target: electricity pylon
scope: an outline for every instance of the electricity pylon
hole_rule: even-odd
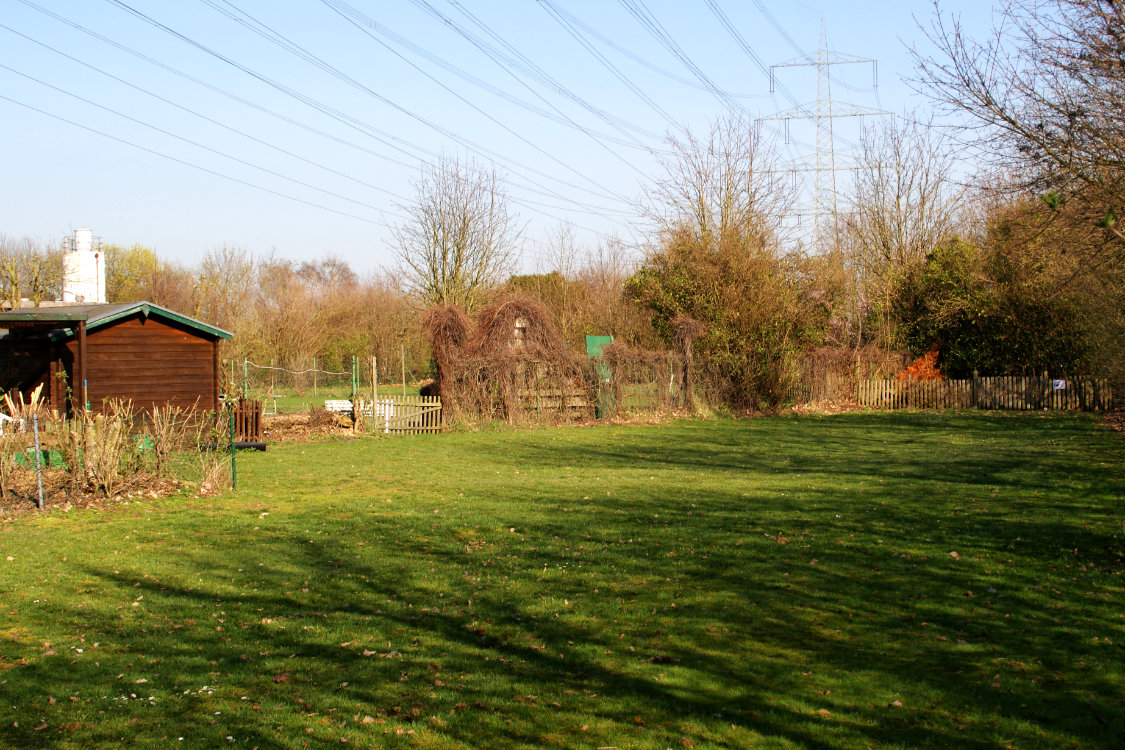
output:
[[[837,164],[832,122],[835,118],[886,115],[890,112],[848,103],[834,102],[831,93],[831,67],[835,65],[868,63],[872,65],[873,85],[877,87],[877,60],[829,51],[824,23],[822,18],[817,52],[771,66],[771,94],[774,88],[774,69],[789,67],[816,67],[818,75],[817,84],[817,97],[814,105],[797,106],[760,119],[767,120],[784,120],[799,119],[813,121],[815,128],[815,147],[814,164],[811,168],[794,166],[793,171],[812,171],[814,175],[813,207],[814,227],[814,242],[819,242],[824,232],[830,230],[834,238],[837,228],[837,204],[836,171],[846,168]]]

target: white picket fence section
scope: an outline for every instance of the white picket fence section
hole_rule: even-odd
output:
[[[373,421],[373,430],[387,434],[407,435],[437,433],[442,431],[442,409],[440,397],[412,395],[381,396],[373,403],[359,398],[359,419]]]

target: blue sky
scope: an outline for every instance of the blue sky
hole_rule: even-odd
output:
[[[926,46],[917,24],[934,16],[929,0],[788,0],[286,0],[2,0],[0,19],[0,138],[4,179],[0,185],[0,234],[52,242],[86,225],[107,242],[147,245],[168,259],[191,264],[207,250],[227,244],[301,261],[335,254],[362,272],[394,266],[389,227],[403,220],[399,204],[411,202],[422,165],[442,154],[494,164],[503,175],[525,230],[524,269],[544,268],[547,238],[565,221],[583,248],[615,236],[631,243],[643,229],[634,205],[659,169],[656,158],[668,133],[681,128],[702,131],[731,104],[761,117],[817,98],[815,68],[780,68],[772,95],[767,67],[816,51],[822,17],[832,50],[878,61],[878,90],[869,64],[832,67],[833,99],[893,112],[927,106],[901,79],[913,71],[906,45]],[[948,0],[942,10],[961,15],[966,28],[983,35],[992,21],[989,2]],[[792,122],[784,158],[810,157],[812,127]],[[838,150],[845,152],[857,135],[855,121],[837,121]]]

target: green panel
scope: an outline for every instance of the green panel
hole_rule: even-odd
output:
[[[60,451],[52,449],[42,449],[40,452],[40,460],[42,468],[66,468],[66,464]],[[35,469],[35,453],[34,448],[30,448],[24,452],[16,453],[14,457],[14,461],[17,466]]]
[[[595,358],[601,356],[603,349],[607,346],[613,343],[613,336],[595,335],[585,335],[587,356],[591,358]]]
[[[607,385],[612,382],[612,372],[608,364],[599,360],[605,347],[613,343],[613,336],[586,335],[586,349],[589,358],[597,360],[594,364],[598,379],[597,398],[595,405],[595,418],[601,418],[613,411],[614,402],[613,389]]]

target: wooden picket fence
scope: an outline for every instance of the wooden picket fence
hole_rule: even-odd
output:
[[[408,435],[437,433],[442,431],[442,407],[440,397],[413,395],[396,395],[392,396],[381,396],[373,403],[360,401],[363,419],[370,420],[374,417],[374,430],[388,434]]]
[[[234,405],[235,429],[235,440],[242,442],[262,442],[262,421],[263,409],[261,400],[251,400],[240,397]]]
[[[1005,376],[1001,377],[978,377],[960,380],[921,381],[890,379],[857,381],[857,401],[861,407],[876,409],[915,409],[974,408],[1008,410],[1106,411],[1115,407],[1113,387],[1105,379],[1055,379],[1047,377]]]

